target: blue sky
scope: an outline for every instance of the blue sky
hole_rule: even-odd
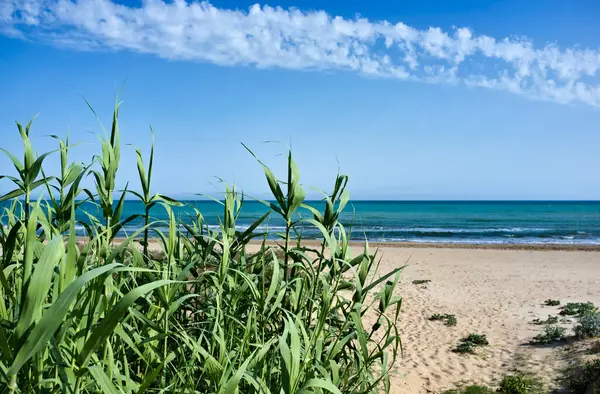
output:
[[[290,142],[305,185],[330,190],[338,167],[351,178],[349,186],[353,199],[600,199],[600,75],[600,4],[593,1],[369,1],[286,1],[255,5],[251,2],[223,1],[196,3],[151,1],[114,3],[107,0],[57,1],[10,0],[0,5],[0,113],[1,147],[17,153],[22,149],[14,121],[26,122],[40,111],[31,132],[38,153],[56,147],[49,134],[70,135],[73,142],[83,143],[71,150],[71,159],[87,161],[100,149],[94,134],[102,130],[80,95],[87,97],[108,127],[116,93],[122,85],[121,127],[123,144],[132,143],[148,154],[151,124],[156,133],[155,190],[181,198],[199,193],[215,195],[221,190],[215,175],[234,183],[253,196],[264,197],[267,187],[261,168],[240,143],[246,143],[283,178],[285,168],[284,145],[262,143],[268,140]],[[138,188],[134,149],[124,145],[118,186],[128,181]],[[0,164],[3,173],[10,171],[10,162],[2,156]],[[48,161],[49,168],[56,168],[58,155]],[[11,186],[0,180],[0,193]]]

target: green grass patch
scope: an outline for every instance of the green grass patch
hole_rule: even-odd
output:
[[[541,394],[546,392],[543,385],[540,380],[530,377],[522,375],[505,375],[501,381],[497,392],[503,394]]]

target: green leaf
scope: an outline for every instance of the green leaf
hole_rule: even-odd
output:
[[[155,289],[176,282],[171,280],[159,280],[138,287],[132,290],[128,293],[108,312],[89,337],[77,359],[77,365],[82,368],[87,362],[92,352],[101,343],[112,333],[115,327],[121,320],[131,305],[141,296]]]
[[[23,345],[19,350],[9,370],[9,375],[16,375],[23,364],[44,347],[48,341],[54,334],[58,328],[63,322],[65,316],[83,286],[91,280],[122,265],[115,263],[96,268],[85,273],[74,280],[48,309],[27,337]]]
[[[21,189],[16,189],[0,197],[0,202],[1,202],[15,198],[20,196],[24,194],[25,192]]]
[[[143,193],[145,198],[149,198],[149,186],[148,179],[146,175],[146,173],[143,162],[143,157],[140,149],[136,148],[137,163],[137,167],[141,185],[142,187]]]
[[[27,287],[23,305],[16,328],[16,334],[19,339],[29,328],[29,327],[41,317],[44,300],[52,284],[52,275],[56,266],[58,266],[64,254],[64,247],[61,238],[57,237],[52,240],[45,248],[31,276],[31,279]]]
[[[238,369],[234,375],[222,386],[218,393],[221,394],[232,394],[237,393],[239,382],[245,372],[248,365],[252,360],[255,353],[251,354]]]
[[[312,378],[314,379],[309,379],[298,393],[299,394],[306,394],[312,392],[307,389],[314,388],[320,388],[328,391],[335,394],[343,394],[331,381],[329,381],[322,379]]]
[[[26,178],[25,181],[30,183],[35,181],[39,173],[42,166],[42,164],[45,158],[49,155],[57,151],[58,150],[52,150],[54,151],[47,152],[38,157],[32,164],[30,168],[26,169],[27,180]]]
[[[162,369],[163,365],[164,364],[159,364],[150,374],[146,375],[140,386],[140,387],[137,392],[137,394],[142,394],[146,392],[146,391],[152,384],[155,380]]]
[[[96,382],[102,391],[102,393],[113,394],[121,394],[114,385],[111,380],[106,374],[102,368],[98,365],[94,365],[89,367],[90,374],[93,376]]]

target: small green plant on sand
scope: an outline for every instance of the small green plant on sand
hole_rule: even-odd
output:
[[[460,342],[453,350],[454,352],[464,354],[466,353],[473,354],[475,353],[474,348],[474,344],[470,342]]]
[[[489,343],[486,337],[486,334],[475,334],[473,333],[468,336],[462,339],[461,341],[464,342],[470,342],[476,345],[481,346],[487,346]]]
[[[584,315],[579,317],[579,324],[574,328],[575,334],[578,339],[594,338],[600,336],[600,313],[598,312],[584,314]]]
[[[454,326],[457,324],[457,320],[455,316],[456,315],[446,314],[433,314],[429,320],[434,321],[441,321],[443,320],[445,325],[448,326]]]
[[[565,328],[554,325],[546,326],[543,333],[539,334],[533,338],[530,342],[530,344],[541,345],[550,344],[554,342],[561,341],[564,337],[565,332]]]
[[[593,303],[589,302],[583,303],[578,302],[576,303],[568,303],[564,306],[560,312],[560,315],[566,315],[573,316],[575,315],[580,316],[589,313],[598,311],[598,309]]]
[[[475,334],[473,333],[468,336],[462,339],[458,345],[453,349],[454,352],[463,354],[466,353],[475,354],[475,347],[480,346],[487,346],[489,343],[487,339],[485,334]]]
[[[551,299],[547,299],[544,303],[545,306],[556,306],[560,305],[560,301],[558,300]]]
[[[490,388],[486,386],[478,385],[471,385],[461,388],[444,391],[443,394],[491,394],[495,392],[495,391]]]
[[[418,280],[414,280],[411,282],[415,285],[426,284],[432,281],[428,279],[420,279]]]
[[[567,375],[564,382],[565,386],[570,392],[576,394],[593,393],[600,393],[600,359],[595,359],[586,362],[578,368],[576,368]]]
[[[529,377],[522,375],[507,375],[503,377],[500,386],[497,392],[503,394],[540,394],[544,392],[543,384],[537,379]]]
[[[533,324],[538,325],[544,325],[557,324],[559,319],[557,318],[559,317],[555,316],[548,315],[547,319],[546,320],[542,320],[538,318],[534,319],[532,322]]]
[[[543,385],[539,379],[522,375],[505,375],[500,382],[499,388],[495,390],[483,385],[470,385],[465,387],[461,387],[443,392],[443,394],[490,394],[494,393],[507,394],[540,394],[545,393]]]

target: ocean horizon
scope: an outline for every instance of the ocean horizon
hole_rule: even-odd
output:
[[[519,244],[600,245],[600,201],[554,201],[532,200],[520,201],[468,200],[425,200],[421,201],[401,200],[351,200],[340,216],[340,221],[345,227],[350,239],[355,241],[394,242],[477,244]],[[211,200],[179,200],[185,205],[174,209],[175,215],[184,222],[190,222],[196,218],[196,210],[202,214],[206,228],[213,231],[219,228],[219,219],[223,214],[221,205]],[[270,209],[263,204],[253,200],[245,200],[237,220],[237,229],[244,230]],[[268,239],[275,239],[285,228],[283,219],[273,212],[256,230],[266,233]],[[121,219],[143,213],[143,204],[136,200],[125,200]],[[166,211],[158,205],[151,210],[152,220],[157,221],[155,228],[164,231],[169,220]],[[320,233],[311,225],[302,226],[301,222],[298,228],[304,239],[319,239]],[[126,224],[120,232],[120,236],[130,235],[140,228],[143,219],[138,218]],[[85,203],[81,208],[99,218],[100,212],[92,203]],[[309,210],[301,208],[294,219],[300,220],[313,218]],[[319,200],[305,202],[323,211],[324,203]],[[76,216],[79,221],[89,223],[90,219],[80,210]],[[78,224],[77,232],[83,236],[85,227]]]

